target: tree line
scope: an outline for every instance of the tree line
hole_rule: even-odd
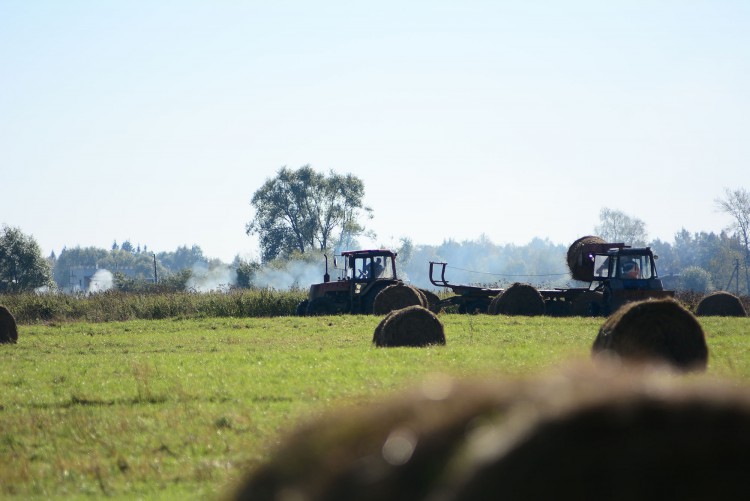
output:
[[[261,254],[259,262],[237,258],[230,264],[206,257],[198,245],[180,247],[174,251],[154,253],[125,241],[121,246],[115,242],[110,249],[87,247],[66,248],[57,256],[42,257],[38,244],[18,228],[4,226],[0,239],[0,292],[11,292],[48,287],[65,289],[70,281],[71,270],[78,267],[104,268],[114,273],[116,287],[131,291],[152,282],[180,289],[189,288],[197,264],[204,270],[229,269],[233,287],[263,287],[269,270],[281,273],[292,263],[303,263],[322,270],[322,255],[358,247],[361,236],[375,237],[364,225],[374,211],[364,204],[364,181],[351,174],[319,173],[306,165],[295,170],[283,167],[254,193],[250,202],[255,214],[245,227],[246,234],[258,236]],[[728,190],[715,201],[717,209],[731,216],[732,225],[719,233],[679,231],[672,242],[648,239],[645,222],[614,209],[603,208],[592,233],[612,242],[622,242],[634,246],[650,246],[659,257],[657,267],[661,276],[670,280],[668,287],[689,289],[701,292],[732,289],[750,296],[750,195],[745,189]],[[526,245],[507,244],[496,245],[483,235],[476,240],[459,242],[448,240],[439,245],[419,245],[404,237],[398,247],[400,268],[404,277],[419,286],[430,287],[428,261],[448,262],[450,282],[501,285],[518,281],[541,286],[571,286],[564,259],[568,246],[537,237]],[[310,274],[291,276],[290,285],[307,288]]]

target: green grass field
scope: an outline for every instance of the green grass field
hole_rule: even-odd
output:
[[[459,376],[484,375],[526,375],[589,356],[589,348],[603,319],[534,317],[472,316],[443,314],[447,343],[445,347],[376,349],[370,342],[379,317],[367,316],[248,318],[216,318],[185,320],[136,320],[124,322],[21,325],[18,345],[0,345],[0,498],[85,498],[214,499],[247,470],[262,460],[288,429],[338,405],[355,405],[402,387],[434,371]],[[750,382],[750,319],[702,318],[710,350],[708,374]]]

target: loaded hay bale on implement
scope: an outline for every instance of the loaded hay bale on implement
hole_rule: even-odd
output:
[[[646,299],[661,299],[674,297],[674,291],[664,290],[662,282],[658,276],[655,264],[656,257],[649,247],[631,247],[621,243],[609,243],[596,236],[585,236],[572,243],[567,254],[567,262],[572,279],[589,282],[589,286],[537,290],[544,302],[544,312],[540,308],[516,309],[559,316],[571,315],[586,316],[607,316],[625,304]],[[460,313],[506,313],[490,307],[493,300],[503,294],[504,289],[450,283],[445,277],[447,263],[430,261],[429,266],[429,278],[433,285],[450,289],[457,295],[441,300],[439,307],[457,306]],[[528,295],[536,300],[536,295]]]

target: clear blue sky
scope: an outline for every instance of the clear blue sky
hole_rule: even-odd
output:
[[[257,239],[244,234],[244,225],[252,216],[249,198],[279,167],[309,164],[322,171],[350,172],[364,179],[378,244],[388,245],[407,235],[420,245],[487,236],[496,243],[526,243],[535,236],[566,244],[594,229],[602,206],[645,220],[650,237],[671,240],[677,230],[719,231],[730,222],[713,204],[725,187],[750,189],[750,3],[745,0],[577,1],[323,1],[50,1],[0,0],[0,221],[33,235],[46,253],[77,245],[106,247],[127,239],[159,252],[198,243],[209,257],[258,256]]]

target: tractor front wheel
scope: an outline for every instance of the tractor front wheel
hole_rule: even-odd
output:
[[[307,315],[313,316],[332,315],[338,313],[337,309],[334,303],[329,298],[325,297],[320,297],[314,299],[308,303],[307,308]]]
[[[605,302],[603,293],[596,291],[586,291],[574,299],[572,307],[573,315],[577,316],[592,317],[604,316],[605,311],[604,306]]]
[[[309,300],[305,299],[298,304],[296,308],[296,315],[299,316],[304,316],[307,314],[307,310],[309,302]]]

